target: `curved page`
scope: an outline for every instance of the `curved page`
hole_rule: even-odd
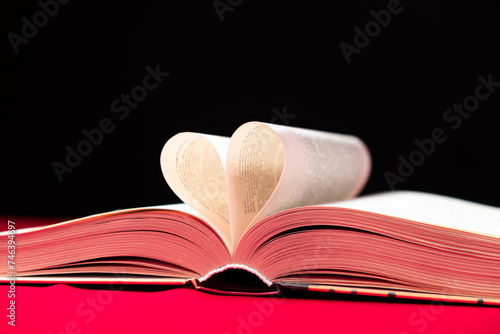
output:
[[[160,160],[162,172],[169,186],[181,200],[195,210],[218,232],[229,247],[230,243],[230,237],[228,203],[226,177],[222,160],[225,156],[230,138],[185,132],[176,135],[167,141],[162,151]]]
[[[358,194],[367,181],[371,166],[370,154],[364,143],[357,137],[258,122],[249,122],[238,128],[231,138],[228,152],[226,169],[228,186],[229,209],[231,220],[231,237],[234,250],[243,233],[254,223],[274,213],[294,207],[317,204],[351,198]]]

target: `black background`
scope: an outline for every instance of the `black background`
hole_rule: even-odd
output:
[[[357,135],[365,141],[372,153],[373,171],[363,194],[390,190],[383,172],[397,172],[399,154],[406,157],[416,148],[414,140],[428,138],[434,128],[444,128],[448,137],[397,189],[419,190],[449,195],[499,206],[500,164],[498,160],[500,87],[455,131],[443,119],[444,111],[474,93],[480,75],[500,82],[500,22],[492,0],[478,4],[418,0],[401,2],[402,9],[348,64],[339,46],[342,41],[353,45],[356,25],[362,29],[374,18],[369,13],[387,8],[388,1],[350,1],[299,2],[233,1],[232,11],[224,11],[222,21],[211,1],[150,1],[113,3],[73,1],[60,6],[58,11],[16,54],[8,38],[10,32],[20,35],[24,16],[31,22],[41,6],[33,0],[18,3],[3,11],[3,53],[7,55],[3,68],[7,87],[2,90],[1,135],[1,214],[77,216],[121,208],[179,202],[163,179],[159,164],[159,154],[166,140],[179,131],[192,131],[230,136],[240,124],[253,120],[269,122],[284,108],[296,118],[285,119],[288,125]],[[51,165],[55,160],[64,163],[67,145],[74,147],[83,139],[82,130],[96,128],[103,118],[110,118],[116,128],[70,173],[65,173],[60,183]],[[111,102],[141,83],[148,66],[154,67],[171,74],[122,121],[110,109]]]

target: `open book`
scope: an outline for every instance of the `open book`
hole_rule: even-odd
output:
[[[392,192],[356,197],[366,183],[371,167],[370,155],[364,143],[356,137],[250,121],[238,128],[231,138],[193,133],[179,133],[166,142],[161,155],[161,167],[167,183],[185,204],[179,204],[114,211],[42,227],[0,233],[0,249],[5,250],[15,241],[15,273],[5,260],[0,262],[0,280],[32,283],[55,282],[79,283],[182,284],[190,282],[198,289],[231,294],[275,294],[283,287],[332,292],[491,304],[500,304],[500,209],[444,196],[414,192]]]

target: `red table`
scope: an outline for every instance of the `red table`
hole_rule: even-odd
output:
[[[356,296],[300,292],[291,292],[280,297],[252,297],[215,295],[194,290],[191,286],[175,287],[138,287],[118,285],[112,286],[70,286],[62,284],[43,286],[24,286],[18,283],[15,287],[15,327],[9,325],[8,294],[10,285],[0,285],[0,308],[4,314],[0,318],[0,333],[45,333],[49,334],[108,333],[154,333],[158,332],[173,333],[276,333],[394,333],[399,334],[418,333],[500,333],[500,307],[477,306],[394,300]],[[35,226],[50,221],[23,217],[1,217],[5,219],[15,220],[17,226]]]

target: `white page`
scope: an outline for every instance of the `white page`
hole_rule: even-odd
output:
[[[328,206],[357,209],[431,224],[479,233],[482,233],[500,237],[500,208],[441,195],[409,191],[393,191],[370,195],[362,196],[355,199],[328,204]]]

